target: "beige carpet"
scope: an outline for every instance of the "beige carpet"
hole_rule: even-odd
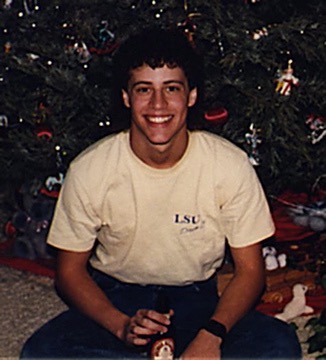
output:
[[[49,278],[35,275],[25,272],[20,271],[4,266],[0,266],[0,322],[1,326],[0,339],[0,359],[17,359],[24,342],[32,333],[49,319],[52,318],[66,308],[65,304],[59,299],[54,290],[53,285],[53,280]]]
[[[46,277],[39,276],[17,270],[4,266],[0,266],[0,322],[1,326],[0,339],[0,359],[18,359],[20,351],[24,342],[32,333],[49,319],[52,318],[66,308],[65,304],[57,297],[53,287],[53,280]],[[304,327],[309,317],[300,317],[295,320],[298,327],[298,335],[301,341],[305,359],[314,359],[317,354],[306,355],[307,347],[305,341],[310,334]]]

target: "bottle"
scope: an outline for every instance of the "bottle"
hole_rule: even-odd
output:
[[[151,360],[174,360],[174,354],[175,344],[173,330],[172,326],[170,325],[167,332],[165,333],[160,332],[160,333],[154,335],[151,341],[150,346],[150,356]],[[167,317],[170,318],[169,309],[170,311],[168,299],[165,293],[161,289],[157,295],[155,310],[163,314]]]

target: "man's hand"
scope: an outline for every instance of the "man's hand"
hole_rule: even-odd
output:
[[[167,327],[171,324],[169,318],[165,315],[157,312],[153,310],[141,309],[136,312],[136,313],[129,321],[126,325],[125,330],[123,337],[124,342],[128,345],[135,346],[141,346],[145,345],[150,341],[150,337],[155,334],[159,332],[164,333],[168,331]],[[174,311],[171,309],[169,315],[172,316]]]
[[[200,330],[195,338],[189,345],[184,352],[180,358],[180,360],[197,359],[214,359],[219,360],[221,356],[220,348],[222,340],[218,337],[210,333],[205,330]]]

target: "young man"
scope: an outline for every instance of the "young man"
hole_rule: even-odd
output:
[[[227,141],[215,135],[200,131],[190,131],[187,126],[188,112],[196,106],[200,88],[200,61],[182,33],[151,29],[134,36],[122,45],[115,59],[115,77],[121,91],[123,104],[129,110],[131,120],[130,129],[101,140],[82,153],[71,165],[59,198],[48,242],[59,249],[56,282],[57,288],[72,308],[41,328],[26,344],[21,357],[110,358],[143,358],[152,335],[166,331],[171,321],[154,309],[155,297],[161,290],[168,296],[175,333],[176,348],[175,356],[183,359],[256,358],[300,358],[300,347],[294,333],[287,324],[252,310],[263,289],[264,273],[260,242],[273,234],[274,228],[262,189],[245,153]],[[234,277],[219,299],[216,273],[223,261],[225,250],[225,238],[229,244],[235,267]]]

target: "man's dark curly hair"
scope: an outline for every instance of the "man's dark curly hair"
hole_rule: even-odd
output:
[[[179,67],[183,70],[188,81],[190,89],[197,88],[198,96],[197,102],[195,106],[189,109],[188,124],[189,129],[200,128],[201,115],[199,111],[202,93],[203,75],[203,68],[202,59],[188,40],[183,32],[177,29],[171,30],[166,30],[158,28],[147,28],[142,31],[128,38],[120,47],[114,56],[113,69],[114,88],[121,93],[121,89],[126,89],[130,77],[131,71],[145,64],[154,69],[166,65],[172,68]]]

